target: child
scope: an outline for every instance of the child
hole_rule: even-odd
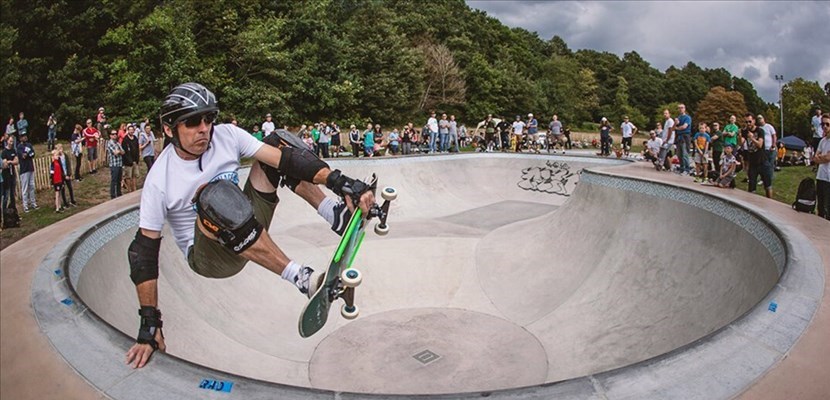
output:
[[[736,173],[736,169],[738,162],[733,153],[733,146],[728,143],[724,145],[724,153],[721,159],[720,173],[717,180],[716,185],[721,188],[730,188]]]
[[[708,154],[711,138],[708,132],[708,126],[705,122],[699,124],[699,131],[694,135],[693,139],[695,150],[695,155],[696,173],[695,182],[706,182],[706,178],[708,173]]]
[[[50,172],[52,185],[55,190],[55,204],[56,208],[54,212],[59,213],[63,211],[60,201],[60,195],[63,189],[64,174],[60,159],[60,153],[56,150],[52,150],[52,162],[50,166]]]
[[[811,164],[813,152],[812,148],[810,146],[806,146],[803,151],[803,155],[804,161],[806,166],[810,166]]]

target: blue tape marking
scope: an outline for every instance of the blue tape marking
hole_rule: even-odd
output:
[[[199,388],[209,390],[214,390],[214,391],[230,393],[233,386],[233,382],[225,381],[219,381],[208,379],[203,379],[200,383]]]
[[[776,312],[777,310],[777,306],[778,306],[776,302],[774,301],[769,304],[768,310],[772,312]]]
[[[55,275],[61,275],[62,273],[63,272],[59,269],[55,269],[57,270],[54,270]]]
[[[66,299],[61,300],[61,304],[62,303],[68,306],[74,304],[74,302],[73,300],[69,298],[64,298]]]

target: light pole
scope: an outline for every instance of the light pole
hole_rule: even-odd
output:
[[[780,125],[781,137],[784,138],[784,133],[783,110],[783,102],[782,83],[784,79],[783,75],[775,75],[775,80],[778,81],[779,87],[779,97],[780,119]]]

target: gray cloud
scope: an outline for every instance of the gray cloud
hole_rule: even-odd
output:
[[[611,52],[621,56],[626,52],[635,50],[655,67],[663,71],[672,65],[683,67],[689,60],[704,68],[724,67],[734,75],[743,77],[751,81],[760,95],[768,102],[777,102],[778,85],[773,76],[782,73],[786,80],[800,77],[823,84],[830,81],[830,34],[828,28],[830,20],[830,2],[643,2],[635,1],[579,2],[513,1],[468,1],[467,5],[484,11],[511,27],[518,27],[537,32],[544,41],[558,34],[573,50],[585,48]]]

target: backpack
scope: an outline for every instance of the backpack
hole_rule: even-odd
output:
[[[3,228],[5,229],[10,228],[14,228],[19,227],[20,223],[20,219],[16,207],[9,207],[4,210],[3,217]]]
[[[796,198],[792,205],[792,208],[799,212],[814,213],[816,202],[816,190],[815,181],[811,178],[803,178],[798,187]]]

